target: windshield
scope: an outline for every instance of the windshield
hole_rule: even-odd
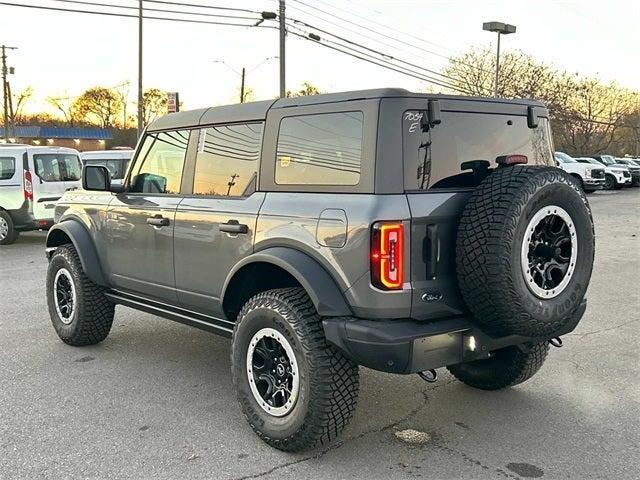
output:
[[[583,163],[587,163],[586,162],[597,165],[602,166],[602,164],[596,160],[592,158],[580,157],[578,160]]]
[[[612,156],[608,155],[603,155],[599,158],[601,158],[602,162],[603,163],[608,166],[611,165],[615,164],[616,162]]]
[[[105,166],[109,171],[112,179],[124,179],[124,169],[125,171],[124,163],[122,159],[88,159],[83,162],[87,165],[94,165]]]
[[[560,162],[561,163],[578,163],[575,159],[571,157],[567,154],[563,152],[555,152],[554,156],[555,156],[556,160]]]
[[[49,153],[47,154],[37,154],[33,156],[35,167],[35,173],[43,182],[76,181],[80,180],[81,174],[81,164],[78,156],[73,154],[57,153]]]

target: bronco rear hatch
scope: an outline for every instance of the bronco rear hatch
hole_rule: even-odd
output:
[[[535,117],[536,126],[532,128],[531,107],[510,104],[505,113],[471,112],[447,109],[447,102],[442,102],[439,123],[429,122],[425,111],[414,110],[404,111],[402,141],[405,190],[411,212],[410,248],[411,252],[410,278],[413,290],[411,316],[417,319],[444,317],[464,313],[466,309],[459,293],[455,265],[456,234],[460,216],[470,194],[477,185],[496,168],[496,157],[507,155],[525,155],[529,165],[554,165],[551,135],[546,110],[536,107],[539,112]],[[486,102],[495,111],[498,104]]]

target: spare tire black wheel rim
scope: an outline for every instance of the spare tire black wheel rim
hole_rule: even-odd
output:
[[[299,370],[293,350],[287,339],[277,330],[270,328],[263,328],[254,335],[249,343],[246,360],[246,370],[250,387],[256,401],[264,411],[273,416],[282,417],[289,413],[295,405],[299,392]]]
[[[567,286],[575,269],[578,249],[578,242],[574,223],[567,211],[558,206],[550,205],[542,208],[533,216],[526,229],[521,250],[521,264],[524,277],[529,290],[538,297],[544,299],[554,298],[562,292]]]
[[[69,271],[65,268],[61,268],[56,274],[54,280],[54,300],[57,313],[60,319],[65,325],[69,325],[72,321],[76,302],[76,292],[72,277]]]

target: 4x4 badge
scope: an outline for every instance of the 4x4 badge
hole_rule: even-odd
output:
[[[429,291],[424,293],[421,297],[423,301],[428,302],[435,302],[440,301],[443,299],[443,295],[440,291],[434,290],[433,291]]]

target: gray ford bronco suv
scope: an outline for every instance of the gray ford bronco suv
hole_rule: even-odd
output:
[[[594,233],[590,209],[582,190],[571,176],[555,167],[547,109],[540,102],[418,94],[399,89],[381,89],[249,103],[177,113],[156,120],[145,130],[123,184],[111,184],[108,170],[100,166],[85,166],[82,189],[67,192],[56,206],[55,223],[47,237],[48,272],[46,281],[49,312],[56,332],[64,342],[77,347],[102,342],[111,330],[115,305],[128,306],[232,338],[232,374],[238,401],[252,429],[267,443],[284,451],[296,451],[332,441],[345,428],[355,409],[359,385],[358,366],[400,374],[418,373],[427,381],[435,381],[435,368],[446,367],[459,380],[478,389],[493,390],[515,385],[532,377],[543,364],[550,345],[561,346],[560,336],[573,330],[583,315],[594,256]]]

